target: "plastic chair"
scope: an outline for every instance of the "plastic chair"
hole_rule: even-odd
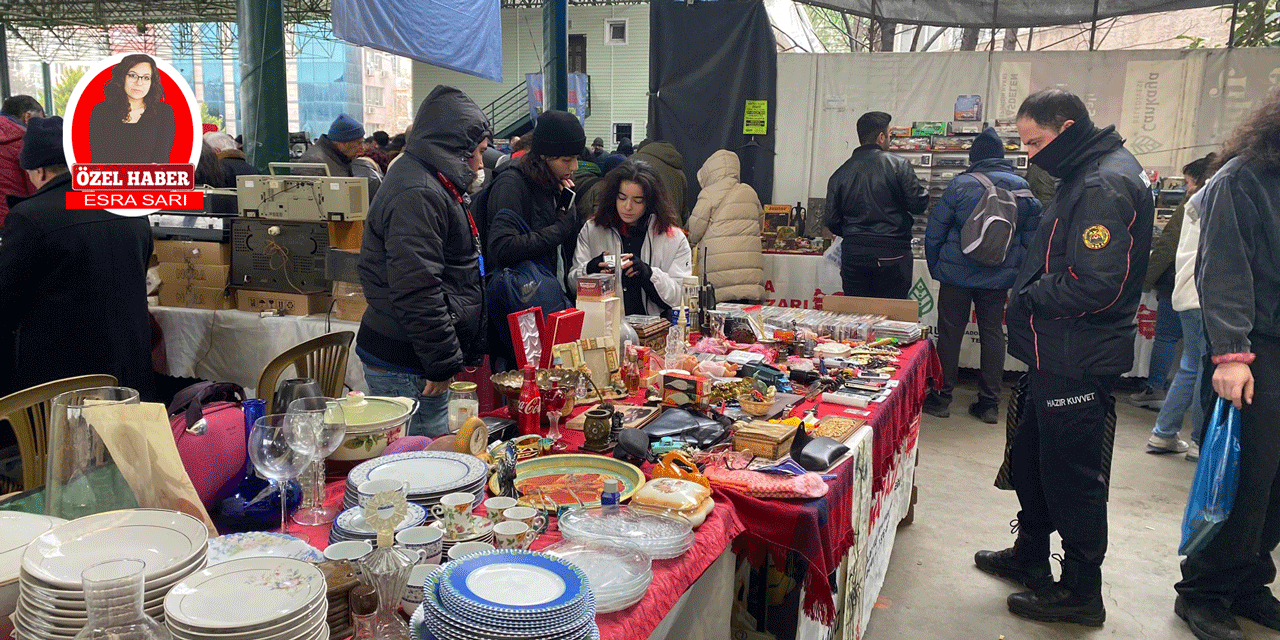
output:
[[[116,386],[118,382],[114,376],[105,374],[94,374],[61,379],[25,389],[0,398],[0,420],[7,420],[15,433],[23,469],[23,491],[41,487],[45,482],[48,445],[48,421],[52,399],[63,393],[85,389]]]
[[[258,381],[256,392],[266,403],[265,410],[268,415],[276,412],[273,402],[276,388],[285,370],[292,365],[295,369],[297,377],[307,377],[315,379],[327,397],[342,398],[350,349],[355,333],[351,331],[342,331],[323,335],[294,346],[273,359],[264,369]]]

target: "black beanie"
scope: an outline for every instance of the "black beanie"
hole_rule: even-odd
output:
[[[577,117],[566,111],[545,111],[538,116],[533,135],[531,154],[552,157],[579,156],[585,146],[585,132]]]
[[[33,170],[48,166],[67,165],[63,149],[63,118],[58,116],[47,118],[32,118],[27,124],[27,129],[23,139],[23,146],[20,153],[20,167],[25,170]]]
[[[1004,158],[1004,144],[994,128],[988,126],[974,140],[969,152],[969,160],[971,164],[980,160]]]

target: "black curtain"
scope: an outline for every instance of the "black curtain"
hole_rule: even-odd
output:
[[[700,190],[696,172],[716,150],[727,149],[737,152],[742,163],[742,181],[754,187],[763,204],[772,201],[775,123],[778,116],[776,100],[776,48],[771,24],[762,0],[717,0],[711,1],[651,0],[649,138],[670,141],[682,155],[692,203]],[[767,129],[765,135],[744,135],[744,117],[747,100],[767,100]]]

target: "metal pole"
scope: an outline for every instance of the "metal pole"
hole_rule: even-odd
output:
[[[264,168],[270,162],[288,161],[288,121],[282,0],[237,0],[237,20],[240,54],[241,100],[244,129],[244,148],[249,164]]]
[[[1095,44],[1097,25],[1097,19],[1099,7],[1099,0],[1094,0],[1093,8],[1092,21],[1090,32],[1089,47],[1089,51],[1095,51]]]
[[[1028,51],[1032,51],[1032,40],[1034,31],[1034,27],[1028,27],[1028,33],[1026,49]]]
[[[543,8],[544,44],[546,59],[543,75],[545,109],[568,110],[567,29],[567,0],[547,0]]]
[[[7,38],[8,22],[0,22],[0,70],[0,96],[7,98],[12,95],[10,80],[9,61],[7,47]]]
[[[1238,13],[1239,2],[1238,0],[1234,3],[1233,1],[1228,40],[1227,48],[1234,48],[1236,39],[1235,37]]]
[[[50,117],[57,115],[55,107],[53,103],[53,90],[51,76],[51,67],[49,61],[42,61],[42,75],[44,87],[44,99],[43,106],[45,107],[46,115]]]

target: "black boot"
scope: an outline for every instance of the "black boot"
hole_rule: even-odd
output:
[[[923,404],[922,411],[937,418],[949,418],[950,414],[949,409],[950,399],[945,399],[936,392],[930,392],[927,396]]]
[[[1072,622],[1087,626],[1102,626],[1105,620],[1105,610],[1101,594],[1101,573],[1100,566],[1084,564],[1068,559],[1063,561],[1062,580],[1042,590],[1011,594],[1006,602],[1010,611],[1018,616],[1045,622]]]
[[[1013,547],[998,551],[980,551],[975,554],[975,564],[981,570],[992,575],[1007,579],[1033,590],[1041,589],[1051,585],[1053,581],[1049,559],[1049,535],[1020,531],[1015,523],[1014,527],[1018,534]]]

